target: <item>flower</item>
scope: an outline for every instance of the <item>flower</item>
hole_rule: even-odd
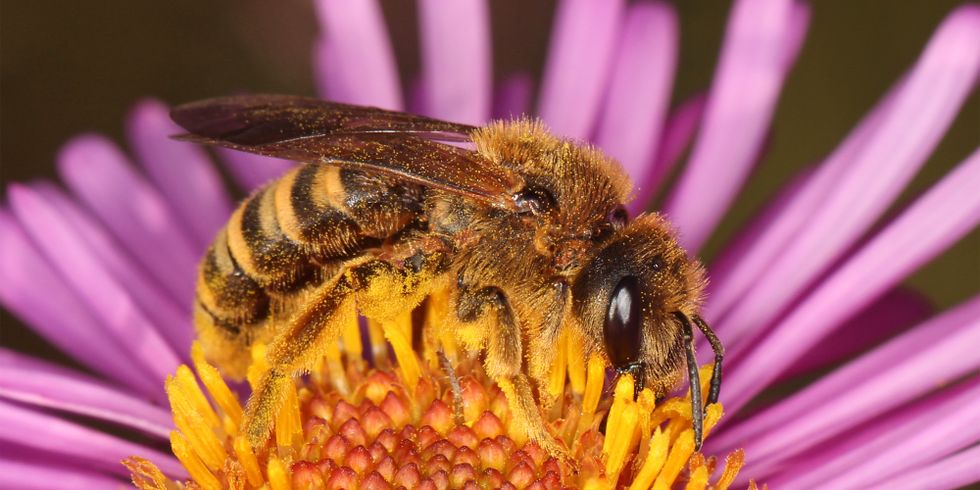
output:
[[[885,213],[934,148],[977,83],[980,66],[980,8],[970,3],[951,12],[938,27],[917,61],[824,161],[796,177],[708,268],[713,283],[704,313],[729,350],[721,402],[729,413],[706,442],[706,453],[723,454],[743,447],[745,460],[736,484],[755,478],[781,488],[956,487],[979,481],[977,416],[980,325],[980,295],[935,316],[916,296],[898,287],[900,281],[977,226],[980,215],[980,151],[973,151],[950,173],[893,216]],[[232,200],[202,150],[166,139],[174,130],[161,103],[148,101],[137,106],[128,125],[135,156],[145,171],[136,171],[113,143],[99,136],[83,136],[69,143],[58,157],[62,176],[72,195],[49,183],[10,185],[9,203],[0,210],[0,300],[41,334],[92,372],[81,374],[7,350],[0,350],[0,486],[114,486],[130,472],[117,463],[131,455],[146,459],[172,478],[189,477],[167,446],[173,428],[162,381],[188,362],[192,335],[188,320],[196,259],[230,212]],[[714,81],[708,93],[669,110],[668,103],[676,61],[677,27],[672,8],[662,3],[567,1],[559,7],[535,113],[561,135],[593,141],[623,163],[640,188],[633,210],[642,209],[693,140],[687,164],[666,195],[664,211],[676,225],[688,250],[697,253],[728,208],[760,153],[780,92],[806,34],[809,7],[787,0],[739,0],[734,4]],[[314,51],[318,85],[328,99],[414,111],[471,124],[526,111],[532,82],[520,74],[492,87],[486,4],[476,2],[419,1],[424,72],[405,103],[380,13],[375,2],[318,1],[323,34]],[[252,164],[248,155],[221,153],[235,180],[248,189],[280,173],[287,162]],[[693,475],[709,464],[694,457],[687,470]],[[90,420],[126,430],[100,431]]]

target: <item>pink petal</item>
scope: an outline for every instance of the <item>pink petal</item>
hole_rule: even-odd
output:
[[[747,261],[759,257],[757,250],[769,243],[762,239],[769,237],[777,227],[787,221],[788,211],[791,206],[799,205],[806,192],[815,188],[814,177],[823,174],[828,167],[824,165],[818,169],[812,166],[805,167],[790,179],[765,205],[750,221],[726,246],[710,266],[708,300],[702,313],[704,318],[713,323],[715,330],[720,330],[720,320],[730,302],[733,271],[742,271]],[[785,241],[789,237],[784,234],[780,238]],[[795,220],[793,224],[797,227],[802,224]],[[760,260],[759,267],[763,266]]]
[[[914,407],[902,407],[899,414],[891,416],[856,435],[847,435],[840,443],[827,445],[816,458],[804,453],[790,471],[780,471],[776,478],[766,480],[772,485],[781,488],[812,488],[816,486],[831,488],[893,488],[879,482],[893,476],[942,458],[976,442],[980,434],[980,411],[975,410],[974,404],[980,395],[980,385],[975,378],[965,389],[951,390],[955,394],[945,393],[916,403]]]
[[[192,300],[197,259],[200,252],[183,230],[181,221],[173,212],[164,198],[128,163],[126,158],[111,141],[101,136],[90,135],[77,137],[64,146],[58,158],[59,171],[69,187],[93,212],[113,234],[120,243],[182,303],[188,303]]]
[[[11,185],[9,195],[13,211],[35,243],[64,278],[97,316],[96,328],[86,334],[99,336],[101,341],[113,346],[114,355],[127,361],[131,369],[141,369],[145,375],[159,383],[175,370],[180,361],[178,356],[144,314],[126,288],[111,276],[98,258],[58,211],[34,190],[18,185]]]
[[[980,11],[976,6],[966,6],[956,10],[944,21],[895,98],[893,106],[877,130],[857,150],[844,173],[834,184],[835,192],[826,194],[806,223],[774,259],[764,275],[754,278],[755,284],[726,318],[722,330],[730,328],[739,333],[768,324],[829,265],[855,243],[884,211],[922,164],[941,138],[975,83],[980,67]]]
[[[980,459],[980,445],[976,445],[970,448],[932,463],[914,468],[888,480],[880,482],[880,487],[895,490],[912,490],[935,489],[966,488],[980,481],[980,467],[977,463]]]
[[[956,387],[945,389],[937,393],[903,406],[860,426],[828,440],[805,452],[780,463],[767,470],[756,465],[752,469],[762,473],[752,473],[768,482],[777,481],[782,485],[785,481],[802,482],[813,480],[822,481],[853,468],[863,466],[863,461],[893,444],[896,434],[900,437],[934,421],[938,413],[948,409],[950,403],[962,403],[970,393],[964,394],[968,387],[967,383],[959,383]]]
[[[190,231],[196,249],[201,255],[214,236],[231,214],[231,200],[221,181],[221,177],[203,150],[196,145],[172,140],[171,136],[183,132],[169,119],[169,109],[159,101],[149,99],[141,102],[131,111],[127,125],[127,134],[140,163],[171,205],[181,221]]]
[[[848,136],[832,155],[816,168],[806,184],[798,182],[799,188],[780,190],[779,198],[770,202],[761,214],[768,216],[763,220],[756,219],[755,229],[743,234],[725,250],[712,269],[710,302],[706,305],[705,316],[716,323],[716,329],[724,331],[729,339],[738,339],[742,333],[721,323],[724,316],[746,293],[766,271],[773,261],[799,233],[800,229],[808,224],[818,206],[831,194],[836,191],[835,184],[846,171],[857,152],[873,134],[879,130],[882,120],[890,114],[896,96],[904,85],[900,82],[888,93]]]
[[[35,191],[45,199],[62,218],[63,222],[74,231],[85,244],[99,262],[118,283],[125,286],[126,290],[134,299],[153,325],[157,326],[173,348],[178,352],[188,352],[193,335],[191,324],[190,304],[177,304],[173,298],[127,254],[99,223],[54,185],[43,183],[33,187]]]
[[[933,310],[928,300],[921,294],[898,287],[881,297],[843,325],[839,330],[824,338],[820,343],[806,352],[783,374],[782,378],[786,378],[826,367],[875,345],[924,321],[931,315]]]
[[[0,400],[0,440],[26,445],[32,448],[50,452],[55,461],[60,455],[81,459],[122,475],[129,474],[119,462],[130,456],[139,456],[152,461],[167,474],[177,476],[186,474],[183,468],[173,456],[122,439],[112,435]]]
[[[418,3],[419,27],[422,56],[422,88],[426,102],[426,115],[452,121],[478,125],[486,123],[490,115],[492,90],[491,47],[488,6],[484,0],[423,0]]]
[[[492,115],[493,119],[512,119],[527,114],[532,94],[534,82],[531,76],[525,72],[506,77],[495,90]]]
[[[707,100],[702,93],[690,98],[671,111],[668,116],[658,140],[657,151],[650,165],[650,172],[646,179],[647,184],[637,190],[637,195],[628,207],[631,213],[635,215],[647,209],[651,205],[651,200],[664,180],[670,175],[684,151],[688,148],[701,122]]]
[[[763,388],[801,355],[853,315],[869,304],[912,272],[950,246],[980,223],[980,149],[917,200],[813,290],[811,294],[754,347],[737,369],[729,376],[726,385],[731,395],[726,401],[726,406],[736,410],[753,395]]]
[[[78,295],[35,247],[21,226],[5,209],[0,214],[0,300],[7,309],[21,318],[50,343],[91,369],[144,394],[156,394],[157,398],[163,398],[161,386],[140,370],[134,370],[115,342],[106,342],[101,333],[103,328]]]
[[[295,162],[227,149],[219,149],[218,153],[238,185],[247,192],[251,192],[279,177],[296,164]]]
[[[103,489],[110,490],[124,487],[128,484],[124,479],[93,472],[71,468],[66,468],[59,464],[50,465],[32,462],[17,461],[8,459],[0,459],[0,488],[27,490],[53,490],[76,489],[96,490]]]
[[[167,440],[173,427],[169,411],[117,390],[93,379],[47,363],[28,358],[12,351],[0,348],[0,397],[32,405],[60,410],[90,417],[139,430]]]
[[[629,7],[617,48],[610,85],[599,120],[596,144],[621,163],[643,194],[648,196],[653,183],[649,180],[655,168],[650,164],[656,152],[669,104],[677,57],[678,30],[676,15],[672,7],[662,3],[642,3]]]
[[[805,9],[787,0],[741,0],[734,5],[713,84],[708,100],[704,123],[687,167],[667,201],[665,209],[681,232],[681,242],[689,251],[696,252],[706,240],[734,198],[753,165],[765,138],[783,82],[791,65],[786,59],[798,48],[786,48],[803,37],[797,31],[806,28]]]
[[[965,304],[892,340],[774,406],[742,422],[717,437],[716,443],[724,446],[745,445],[751,460],[762,461],[770,457],[786,458],[826,439],[876,417],[892,408],[930,391],[948,381],[980,368],[980,354],[975,347],[980,341],[980,295]],[[783,352],[769,350],[772,355]]]
[[[554,132],[560,135],[583,140],[589,137],[597,118],[612,64],[617,35],[621,27],[624,5],[622,0],[597,1],[587,0],[563,0],[558,7],[551,37],[548,56],[544,72],[537,113]]]
[[[322,31],[321,38],[314,48],[314,68],[320,94],[332,100],[353,104],[374,106],[394,110],[402,110],[403,104],[397,68],[380,8],[375,0],[350,1],[340,0],[318,0],[315,5]]]

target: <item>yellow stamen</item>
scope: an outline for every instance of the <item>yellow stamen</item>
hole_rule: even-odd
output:
[[[211,471],[216,471],[222,467],[227,455],[220,441],[214,432],[215,426],[207,420],[207,418],[198,411],[192,400],[193,395],[188,393],[189,389],[175,377],[168,377],[165,386],[174,416],[175,425],[189,442],[188,449],[198,455]],[[206,410],[213,412],[210,407]]]
[[[361,335],[359,320],[357,314],[349,314],[343,320],[341,331],[341,339],[346,353],[349,359],[359,363],[362,358],[363,352],[363,345]]]
[[[247,439],[242,435],[234,438],[233,443],[233,448],[238,461],[243,466],[247,478],[250,485],[257,488],[265,482],[256,457]]]
[[[639,421],[638,433],[639,439],[639,448],[638,461],[643,461],[646,456],[649,447],[648,443],[652,433],[651,415],[656,405],[656,397],[651,389],[646,388],[641,391],[636,403],[637,403],[640,416]]]
[[[725,466],[720,477],[715,485],[716,490],[726,490],[734,481],[737,475],[744,463],[744,449],[739,448],[727,456]]]
[[[660,473],[655,480],[653,488],[669,488],[673,483],[686,464],[694,450],[694,438],[692,429],[687,429],[682,431],[677,439],[672,445],[666,461]]]
[[[719,403],[713,404],[707,407],[704,420],[704,426],[703,437],[706,438],[720,419],[723,414],[723,406]]]
[[[174,379],[178,386],[180,391],[195,412],[204,418],[206,423],[214,427],[221,427],[221,423],[220,419],[211,406],[204,394],[201,390],[193,373],[188,366],[182,364],[177,368],[176,375]]]
[[[290,382],[286,390],[285,399],[276,417],[275,434],[277,445],[281,447],[290,447],[302,440],[303,430],[300,409],[295,384]]]
[[[386,341],[383,329],[379,321],[368,319],[367,318],[368,334],[371,344],[372,353],[375,364],[382,363],[387,360],[387,353],[388,345]]]
[[[565,338],[567,345],[568,376],[572,391],[577,395],[582,395],[585,389],[586,383],[586,371],[584,351],[581,336],[572,329],[566,329],[567,334]]]
[[[442,290],[431,294],[428,298],[427,311],[425,323],[425,328],[430,332],[435,335],[437,343],[447,358],[454,362],[459,359],[459,347],[454,331],[446,325],[446,321],[450,316],[449,309],[450,294],[448,290]],[[430,353],[428,357],[434,357]]]
[[[634,443],[638,438],[635,435],[639,416],[638,407],[635,403],[629,402],[622,410],[619,415],[619,420],[617,424],[617,433],[608,435],[612,435],[614,440],[608,451],[603,450],[607,455],[606,466],[607,476],[613,481],[617,480],[619,474],[622,469],[628,454],[632,451]]]
[[[608,414],[606,426],[606,435],[602,451],[604,454],[608,454],[612,446],[620,440],[627,439],[631,436],[631,432],[628,436],[624,427],[620,427],[620,423],[623,419],[625,410],[633,403],[632,399],[634,391],[634,381],[631,375],[627,374],[619,377],[614,390],[613,401]]]
[[[409,387],[410,392],[414,392],[421,374],[421,368],[416,353],[412,348],[411,339],[411,313],[407,312],[393,322],[384,322],[383,327],[385,336],[392,347],[399,366],[399,372],[403,382]]]
[[[260,342],[256,342],[252,345],[251,352],[251,363],[248,368],[246,376],[249,383],[253,390],[257,387],[263,376],[269,367],[266,357],[266,347],[264,343]]]
[[[221,488],[220,482],[191,448],[187,440],[177,431],[172,431],[170,439],[173,453],[188,472],[193,480],[199,485],[206,490],[216,489],[217,490]]]
[[[171,486],[170,482],[158,467],[151,462],[143,458],[132,456],[122,461],[122,463],[130,472],[134,486],[142,490],[168,490]]]
[[[212,398],[231,421],[233,426],[229,432],[236,432],[243,414],[242,408],[237,398],[231,391],[217,369],[206,361],[199,342],[195,342],[192,346],[191,356],[199,378],[205,386]]]
[[[344,367],[342,351],[338,342],[329,342],[326,346],[324,357],[324,362],[326,366],[330,381],[334,388],[341,393],[346,394],[350,392]]]
[[[608,479],[602,478],[591,478],[586,481],[582,488],[585,490],[610,490],[615,487],[610,483]]]
[[[562,396],[566,385],[567,363],[568,343],[566,339],[568,338],[567,329],[559,338],[556,354],[549,377],[548,392],[552,399],[556,399]]]
[[[692,472],[686,485],[684,490],[703,490],[707,487],[708,479],[708,474],[707,467],[702,465],[698,467]]]
[[[282,461],[274,455],[270,455],[267,467],[267,471],[269,484],[272,490],[291,490],[291,480],[286,468]]]
[[[630,487],[630,490],[641,490],[649,488],[664,464],[668,453],[670,438],[669,434],[657,427],[649,441],[647,451],[647,455],[640,470],[635,477],[633,482]]]
[[[605,377],[605,362],[598,356],[594,355],[588,360],[587,375],[582,405],[582,411],[584,414],[591,415],[595,413],[601,395]]]

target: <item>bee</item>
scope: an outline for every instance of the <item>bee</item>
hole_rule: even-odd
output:
[[[258,154],[305,162],[246,198],[211,245],[200,265],[194,312],[196,329],[207,356],[231,377],[243,377],[253,341],[268,341],[267,360],[270,366],[247,402],[242,428],[252,446],[261,447],[268,438],[286,387],[297,374],[308,370],[340,336],[340,324],[353,312],[381,322],[414,308],[435,291],[449,291],[448,328],[467,332],[464,346],[481,353],[486,372],[503,390],[514,417],[534,440],[551,454],[564,454],[563,446],[549,433],[536,403],[556,359],[555,345],[567,329],[582,338],[584,356],[600,355],[616,372],[632,374],[638,393],[645,385],[662,397],[676,386],[685,365],[692,387],[700,386],[692,330],[702,330],[716,355],[707,404],[717,402],[721,382],[722,344],[698,314],[706,281],[702,266],[680,247],[667,219],[653,212],[629,219],[625,207],[633,186],[619,164],[595,148],[551,135],[540,122],[524,119],[475,127],[410,114],[291,96],[250,95],[211,99],[179,106],[170,115],[188,133],[177,138]],[[704,409],[699,388],[691,390],[695,444],[700,450]]]

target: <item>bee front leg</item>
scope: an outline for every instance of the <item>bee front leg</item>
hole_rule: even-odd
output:
[[[506,297],[500,289],[493,287],[486,287],[472,292],[461,286],[457,307],[457,316],[462,323],[487,322],[483,327],[485,352],[484,366],[487,373],[498,385],[504,393],[514,420],[528,436],[550,454],[565,460],[571,460],[567,450],[548,430],[535,399],[528,377],[522,370],[523,353],[520,328]]]

